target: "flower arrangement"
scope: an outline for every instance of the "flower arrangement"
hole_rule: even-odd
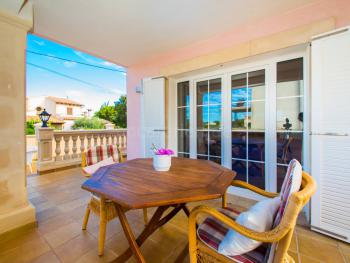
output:
[[[155,155],[169,155],[169,156],[174,154],[174,151],[170,149],[164,148],[157,148],[153,143],[151,148]]]
[[[164,172],[169,170],[171,166],[171,157],[174,153],[174,151],[170,149],[162,148],[157,148],[153,143],[151,149],[152,150],[154,154],[153,159],[153,166],[156,171]]]

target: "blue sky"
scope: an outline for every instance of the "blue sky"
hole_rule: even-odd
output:
[[[126,69],[122,67],[82,52],[73,49],[39,37],[34,35],[28,34],[27,59],[27,97],[38,96],[52,96],[63,97],[78,101],[85,105],[85,109],[90,108],[94,111],[98,110],[101,104],[109,101],[110,105],[121,96],[126,94]],[[111,70],[102,69],[40,55],[35,54],[30,52],[42,53],[47,55],[58,57],[106,68]],[[72,77],[73,79],[68,78],[64,76]]]

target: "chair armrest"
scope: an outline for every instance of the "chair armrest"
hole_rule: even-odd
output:
[[[275,228],[269,231],[263,232],[258,232],[251,229],[245,227],[239,224],[234,220],[221,213],[215,209],[210,207],[204,206],[198,206],[191,211],[189,219],[189,233],[190,251],[191,249],[191,245],[196,247],[196,243],[192,243],[197,239],[196,232],[196,228],[197,218],[199,214],[206,214],[211,216],[222,222],[230,228],[247,237],[261,242],[273,243],[278,241],[284,237],[290,230],[290,226],[286,225],[282,226],[281,224]]]
[[[277,194],[279,193],[269,192],[265,191],[255,186],[240,180],[233,180],[231,184],[233,186],[234,186],[247,189],[254,192],[258,194],[269,198],[273,198],[279,195]]]

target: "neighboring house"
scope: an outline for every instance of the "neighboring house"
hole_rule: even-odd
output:
[[[64,123],[63,124],[62,130],[69,130],[73,124],[75,120],[83,116],[83,112],[82,108],[85,106],[83,104],[66,98],[62,98],[50,96],[42,96],[38,97],[31,97],[27,98],[27,120],[29,116],[37,116],[39,112],[38,111],[38,106],[41,110],[45,108],[48,113],[52,114],[52,118]]]

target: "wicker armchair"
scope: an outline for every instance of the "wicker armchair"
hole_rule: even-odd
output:
[[[106,227],[108,222],[113,219],[117,217],[118,215],[113,202],[109,200],[99,196],[92,194],[89,202],[86,209],[85,215],[83,221],[82,229],[86,230],[91,210],[95,214],[100,217],[99,226],[98,256],[102,256],[104,253],[104,246],[106,234]],[[122,150],[118,149],[114,146],[113,147],[117,150],[118,162],[122,162],[125,161],[125,155]],[[82,162],[81,164],[82,168],[86,167],[89,162],[87,161],[88,157],[87,156],[87,152],[82,152]],[[148,223],[147,210],[145,207],[143,210],[144,221],[145,225]],[[112,146],[95,146],[98,147],[110,147]],[[88,174],[82,173],[86,176],[92,176]],[[106,151],[106,149],[103,150]]]
[[[218,253],[217,251],[207,245],[197,237],[197,229],[196,227],[198,215],[203,214],[207,215],[228,227],[249,238],[263,242],[266,244],[271,244],[271,246],[267,253],[274,253],[273,259],[271,262],[275,263],[286,262],[295,262],[288,254],[288,251],[299,212],[310,199],[316,189],[316,186],[315,182],[311,176],[305,172],[303,172],[301,190],[295,193],[290,196],[282,218],[280,222],[276,227],[269,231],[263,232],[257,232],[247,228],[237,223],[235,220],[213,208],[205,206],[199,206],[192,210],[189,220],[189,246],[190,262],[193,263],[198,262],[202,263],[207,262],[235,262],[235,260]],[[272,198],[278,195],[277,193],[270,193],[242,181],[234,180],[231,185],[248,189],[265,197]],[[226,205],[224,199],[223,206]]]

